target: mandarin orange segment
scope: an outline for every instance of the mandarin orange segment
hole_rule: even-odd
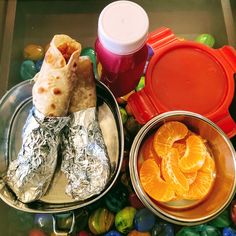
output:
[[[153,145],[155,152],[156,150],[157,155],[161,157],[162,158],[167,155],[174,142],[182,139],[186,136],[188,132],[188,128],[182,123],[177,121],[171,121],[163,124],[157,131],[154,136]]]
[[[204,164],[203,165],[201,169],[200,170],[200,171],[205,172],[214,173],[215,171],[215,163],[213,159],[210,155],[211,154],[207,153]]]
[[[187,173],[195,172],[200,169],[203,165],[205,161],[206,153],[207,155],[207,150],[202,138],[196,135],[192,135],[188,137],[186,141],[186,150],[184,155],[179,161],[179,166],[182,172]]]
[[[163,202],[167,202],[171,200],[175,196],[174,191],[170,186],[170,185],[160,178],[160,169],[156,162],[152,159],[149,159],[144,161],[142,165],[139,173],[140,175],[140,181],[142,186],[147,194],[151,197],[157,201]]]
[[[187,180],[190,186],[193,182],[194,182],[197,176],[197,172],[194,172],[190,173],[183,173]]]
[[[185,199],[190,200],[198,200],[204,198],[209,192],[212,186],[214,181],[214,177],[213,173],[209,172],[198,171],[196,179],[190,186],[189,191],[185,194],[183,196]]]
[[[173,147],[177,149],[180,155],[181,158],[185,153],[186,149],[186,144],[185,143],[175,142],[173,145]]]
[[[161,162],[161,159],[156,153],[153,146],[154,135],[152,135],[148,137],[145,141],[143,145],[143,159],[145,160],[150,159],[154,159],[157,163],[159,166]]]
[[[189,184],[187,179],[181,171],[178,165],[179,157],[180,157],[177,149],[173,148],[172,148],[165,157],[162,158],[161,168],[162,174],[167,183],[174,189],[175,193],[179,196],[181,196],[189,190]]]

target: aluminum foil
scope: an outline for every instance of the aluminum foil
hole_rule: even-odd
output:
[[[12,161],[9,166],[5,180],[7,184],[14,192],[19,200],[25,203],[31,202],[40,198],[46,193],[51,182],[57,163],[57,153],[61,135],[58,135],[69,121],[69,117],[46,117],[34,108],[32,108],[23,129],[22,138],[23,140],[21,149],[16,160]]]
[[[61,170],[64,172],[67,178],[68,182],[66,189],[66,194],[77,200],[84,200],[89,198],[94,195],[98,194],[105,188],[110,176],[110,162],[107,151],[97,117],[97,111],[95,107],[74,113],[69,124],[65,129],[63,141],[63,146],[62,157],[63,157]]]

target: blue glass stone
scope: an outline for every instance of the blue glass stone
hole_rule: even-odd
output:
[[[40,228],[46,231],[50,231],[52,229],[53,219],[52,221],[52,216],[51,214],[41,213],[37,213],[39,214],[35,214],[34,222],[36,227]]]
[[[113,230],[109,231],[109,232],[104,235],[106,236],[122,236],[122,234],[115,230]]]
[[[31,60],[26,60],[22,62],[20,69],[20,74],[22,79],[24,80],[28,80],[33,78],[37,72],[35,65],[35,63]]]
[[[36,71],[39,72],[41,68],[43,61],[44,60],[39,60],[35,62]]]
[[[156,220],[156,218],[154,214],[149,210],[147,208],[143,208],[143,209],[138,210],[135,216],[134,221],[135,229],[138,231],[145,232],[151,230],[155,224]]]
[[[223,231],[222,235],[225,236],[236,236],[236,230],[232,229],[234,228],[229,227],[225,227],[223,230]]]
[[[156,223],[152,229],[152,234],[150,235],[155,236],[174,236],[174,228],[172,224],[165,222],[160,222]]]

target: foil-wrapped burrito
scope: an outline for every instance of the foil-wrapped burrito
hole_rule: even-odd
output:
[[[78,83],[74,91],[71,102],[70,111],[72,114],[69,124],[65,129],[63,141],[63,153],[62,170],[65,174],[68,180],[68,184],[66,188],[66,193],[73,198],[77,200],[84,200],[92,196],[100,193],[105,188],[110,176],[110,163],[106,148],[100,127],[98,122],[96,104],[96,89],[92,65],[88,57],[80,57],[78,68]],[[81,99],[75,99],[77,98],[83,98]]]
[[[23,129],[22,146],[16,160],[12,161],[9,166],[5,180],[7,184],[13,191],[19,200],[26,203],[39,199],[49,190],[58,161],[58,157],[62,157],[62,164],[61,168],[68,180],[68,184],[65,190],[68,195],[75,199],[84,200],[92,196],[101,192],[105,187],[109,180],[110,174],[110,162],[97,118],[96,101],[96,89],[91,60],[87,57],[80,57],[81,45],[70,37],[65,35],[55,35],[51,42],[40,71],[34,78],[35,83],[33,87],[33,108],[30,113]],[[61,149],[62,153],[58,153]]]

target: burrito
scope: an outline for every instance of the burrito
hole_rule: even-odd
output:
[[[34,78],[35,83],[33,87],[33,107],[24,126],[22,136],[22,145],[16,160],[11,162],[7,171],[6,182],[16,195],[19,200],[26,203],[39,199],[46,193],[48,189],[54,174],[57,162],[58,147],[61,141],[61,131],[69,121],[68,113],[72,95],[74,89],[77,84],[77,77],[78,63],[82,45],[66,35],[55,35],[46,54],[40,72]]]
[[[79,58],[78,68],[77,72],[78,80],[77,85],[74,89],[70,104],[69,110],[71,113],[71,119],[69,123],[65,128],[62,151],[62,165],[61,169],[67,178],[68,182],[66,189],[66,194],[77,200],[84,200],[100,193],[106,186],[110,177],[110,162],[100,127],[98,121],[96,105],[96,88],[92,64],[89,58],[85,56]]]

